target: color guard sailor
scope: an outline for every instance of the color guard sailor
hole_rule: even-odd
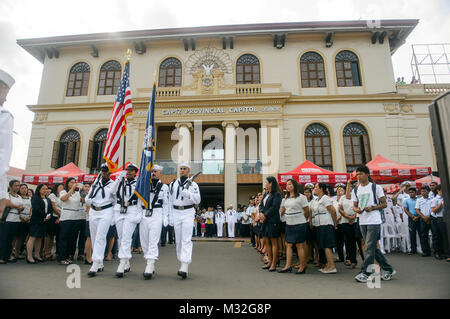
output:
[[[228,236],[229,238],[233,238],[235,237],[234,232],[235,232],[236,212],[233,208],[233,206],[234,205],[230,204],[226,213],[225,219],[227,224],[228,230]]]
[[[129,164],[125,171],[122,171],[114,183],[113,187],[116,195],[117,200],[114,206],[114,220],[116,227],[118,236],[119,248],[119,255],[120,263],[116,272],[116,277],[121,278],[123,277],[125,273],[130,271],[131,248],[132,238],[134,232],[141,219],[141,209],[137,207],[138,199],[134,192],[136,185],[136,175],[138,171],[137,165]]]
[[[113,211],[113,206],[115,202],[115,193],[113,187],[113,183],[110,179],[110,173],[107,164],[102,164],[100,176],[92,186],[86,198],[86,204],[91,207],[89,215],[89,225],[93,251],[92,257],[93,263],[88,273],[89,278],[95,276],[99,271],[103,271],[104,267],[103,262],[106,244],[106,237],[109,229],[113,221],[114,212]]]
[[[169,215],[169,190],[167,185],[162,183],[161,178],[163,167],[158,165],[154,165],[152,171],[150,198],[150,208],[148,211],[139,199],[142,218],[139,231],[141,244],[147,264],[143,274],[145,280],[151,279],[155,272],[155,263],[159,256],[158,244],[161,234],[162,226],[166,227],[170,224],[172,226],[173,222]]]
[[[188,178],[190,170],[190,167],[188,163],[181,163],[179,166],[180,177],[173,181],[171,183],[169,187],[170,195],[169,194],[171,212],[174,224],[177,258],[181,262],[181,266],[177,274],[184,279],[188,276],[188,267],[192,260],[192,234],[195,212],[194,205],[198,205],[200,203],[201,199],[199,188],[197,184]]]

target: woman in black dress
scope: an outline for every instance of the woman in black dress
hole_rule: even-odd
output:
[[[260,220],[264,226],[263,235],[265,242],[266,251],[268,254],[269,260],[269,264],[263,267],[263,269],[269,269],[270,272],[276,271],[276,267],[278,259],[278,248],[277,239],[281,233],[281,224],[279,211],[282,200],[277,181],[275,177],[271,176],[266,178],[265,187],[268,191],[267,194],[260,205]]]
[[[50,219],[53,211],[51,202],[46,196],[48,189],[45,184],[39,184],[36,189],[35,193],[31,200],[31,217],[29,225],[29,239],[27,243],[27,263],[37,264],[37,261],[42,262],[43,260],[39,255],[41,244],[42,238],[45,237],[45,227],[44,222]],[[33,246],[34,247],[35,255],[33,259]]]

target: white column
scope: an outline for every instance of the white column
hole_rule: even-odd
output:
[[[226,121],[221,123],[225,130],[225,171],[224,178],[225,186],[224,184],[225,201],[224,205],[227,206],[231,203],[235,209],[237,206],[237,176],[236,153],[236,129],[239,124],[237,121]]]
[[[179,122],[175,124],[175,127],[179,129],[178,151],[177,155],[178,163],[186,162],[189,163],[191,159],[191,136],[190,131],[192,128],[192,123],[190,122]]]

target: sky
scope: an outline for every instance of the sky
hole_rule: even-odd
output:
[[[0,0],[0,68],[8,72],[16,79],[16,83],[12,88],[4,105],[15,117],[13,149],[10,166],[25,169],[33,117],[33,113],[26,106],[37,104],[43,65],[15,43],[17,39],[22,39],[63,35],[164,28],[257,23],[383,19],[420,19],[419,23],[403,45],[392,57],[395,77],[404,77],[408,83],[412,75],[410,63],[412,55],[411,44],[428,43],[450,43],[450,0],[318,0],[314,1],[292,0],[229,0],[225,1],[183,0],[160,1],[148,0],[79,0],[75,1],[61,0]]]

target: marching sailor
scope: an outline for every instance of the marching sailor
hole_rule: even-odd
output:
[[[226,213],[226,216],[225,216],[228,227],[228,236],[229,238],[233,238],[235,237],[234,234],[236,218],[236,212],[233,208],[233,206],[234,205],[230,204]]]
[[[169,197],[170,201],[171,214],[173,219],[175,233],[176,245],[177,259],[181,262],[181,266],[177,274],[184,279],[188,276],[188,267],[192,260],[192,234],[195,212],[194,205],[198,205],[200,203],[201,199],[199,188],[195,182],[188,178],[190,170],[189,164],[185,163],[181,163],[179,166],[180,177],[172,182],[169,187],[170,193]]]
[[[137,205],[138,199],[134,192],[136,185],[136,175],[139,169],[133,164],[129,164],[125,171],[122,171],[114,183],[113,188],[115,192],[117,200],[113,209],[114,211],[114,220],[118,234],[119,252],[118,256],[120,260],[120,263],[116,272],[116,277],[121,278],[123,277],[125,273],[130,271],[131,248],[132,238],[134,232],[137,225],[141,219],[141,211]]]
[[[103,262],[106,244],[106,237],[109,229],[113,221],[113,205],[115,202],[115,195],[113,187],[113,183],[110,179],[110,173],[107,165],[105,162],[101,167],[101,172],[96,182],[92,186],[86,198],[86,204],[90,206],[89,221],[90,232],[93,249],[92,259],[93,263],[88,273],[89,278],[95,276],[98,271],[103,271],[104,267]]]
[[[11,157],[13,141],[13,134],[14,120],[11,113],[3,107],[4,101],[5,103],[9,90],[16,81],[7,73],[0,69],[0,151],[0,216],[1,216],[6,205],[6,200],[8,197],[8,186],[7,173],[9,169],[10,157]]]
[[[215,221],[217,226],[217,235],[218,237],[222,237],[223,235],[223,226],[225,219],[225,215],[223,212],[221,207],[219,205],[218,210],[218,211],[215,217]]]
[[[173,223],[169,215],[169,189],[167,185],[162,183],[161,178],[163,167],[158,165],[154,165],[152,171],[150,197],[150,208],[148,211],[139,198],[139,204],[141,208],[141,214],[142,218],[139,231],[141,244],[147,264],[145,269],[143,275],[146,280],[151,279],[155,272],[155,263],[158,258],[158,244],[161,234],[162,226],[173,225]]]

